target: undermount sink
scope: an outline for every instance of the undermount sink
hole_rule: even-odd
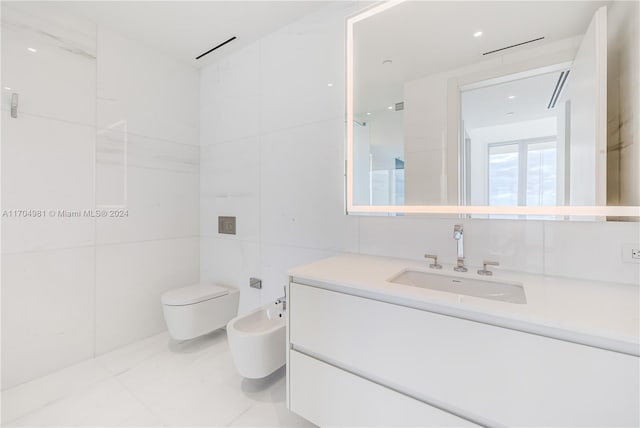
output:
[[[451,293],[471,296],[486,299],[495,300],[519,304],[526,304],[526,296],[523,286],[519,284],[499,281],[492,281],[459,277],[440,274],[435,274],[414,270],[404,270],[392,277],[389,282]]]

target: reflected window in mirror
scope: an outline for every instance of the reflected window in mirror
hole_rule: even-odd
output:
[[[488,205],[495,206],[557,206],[558,182],[557,177],[557,144],[554,138],[548,141],[524,141],[508,143],[493,143],[488,145]]]
[[[569,192],[565,192],[565,185],[568,181],[564,162],[565,154],[570,150],[569,115],[570,96],[565,88],[570,70],[563,70],[500,83],[490,82],[473,85],[475,89],[461,91],[461,143],[460,152],[464,154],[460,194],[462,204],[498,206],[550,206],[563,205]],[[574,183],[574,187],[586,183]]]

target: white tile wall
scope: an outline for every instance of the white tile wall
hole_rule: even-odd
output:
[[[13,254],[3,254],[2,260],[2,386],[6,388],[84,360],[93,356],[94,304],[94,250],[90,247],[50,251],[28,252]]]
[[[249,277],[260,277],[260,248],[258,242],[245,241],[238,239],[220,238],[201,236],[200,253],[201,281],[215,282],[223,285],[232,286],[240,289],[239,311],[243,313],[260,305],[261,290],[249,288]]]
[[[164,330],[159,294],[168,289],[199,281],[199,72],[82,18],[73,16],[46,2],[2,2],[2,87],[11,87],[2,91],[2,209],[86,210],[113,204],[130,211],[124,218],[3,218],[2,325],[2,385],[5,389]],[[10,119],[8,109],[11,92],[20,93],[19,119]],[[110,413],[119,410],[135,420],[139,413],[125,407],[105,411],[105,424]],[[94,398],[88,397],[86,406],[94,406],[101,400],[99,387]],[[39,420],[25,420],[29,424],[38,424]],[[81,412],[75,422],[82,424]]]
[[[353,252],[357,250],[357,218],[344,216],[343,203],[343,120],[327,120],[264,134],[261,138],[261,235],[263,243],[280,244],[319,249]]]
[[[343,252],[356,252],[420,260],[426,252],[439,254],[443,261],[452,263],[455,259],[456,244],[452,237],[453,225],[461,221],[453,218],[405,216],[345,216],[343,195],[344,127],[344,19],[355,12],[364,2],[337,2],[275,32],[235,54],[201,71],[201,139],[202,149],[201,178],[201,280],[218,281],[241,287],[241,313],[281,295],[288,268]],[[622,263],[621,246],[625,243],[640,243],[638,223],[565,222],[473,219],[462,221],[465,227],[465,248],[468,264],[479,266],[484,259],[500,261],[501,269],[592,279],[639,283],[639,264]],[[238,215],[238,236],[217,235],[217,215]],[[260,291],[247,288],[249,275],[262,277],[264,288]]]
[[[357,10],[357,1],[331,2],[324,8],[297,21],[281,29],[262,39],[259,43],[261,51],[261,118],[262,132],[274,131],[329,119],[344,119],[344,35],[345,23],[344,18]],[[330,82],[333,86],[327,87]]]
[[[41,2],[2,2],[2,86],[12,88],[2,91],[2,108],[6,109],[10,104],[9,100],[12,92],[20,93],[20,112],[94,126],[96,103],[96,26],[90,22],[78,19],[62,13],[52,5]],[[27,48],[37,49],[37,52],[30,52]]]
[[[204,236],[215,237],[217,233],[217,216],[236,215],[239,233],[234,236],[228,234],[227,238],[240,239],[256,242],[259,238],[260,210],[260,140],[256,137],[248,137],[242,139],[216,144],[204,145],[201,149],[201,190],[200,194],[201,204],[201,216],[200,233]]]
[[[594,279],[604,281],[625,282],[640,284],[640,263],[622,263],[622,244],[640,244],[640,223],[611,222],[607,223],[597,222],[546,222],[544,233],[545,246],[544,248],[545,272],[550,275]]]
[[[240,51],[201,70],[201,280],[219,282],[241,288],[240,313],[283,295],[287,268],[345,251],[358,251],[358,218],[344,216],[342,189],[344,114],[344,56],[342,48],[344,41],[344,17],[357,9],[357,2],[333,2],[319,11],[281,29]],[[237,216],[237,235],[218,235],[217,218],[220,214]],[[247,287],[250,275],[263,278],[263,290],[257,290]]]
[[[479,267],[484,260],[499,261],[502,269],[539,273],[545,272],[543,255],[544,245],[543,237],[544,223],[539,221],[529,220],[525,221],[509,220],[476,220],[465,223],[465,249],[468,254],[468,263]],[[447,229],[448,235],[444,241],[445,248],[451,248],[453,221]]]
[[[291,267],[306,264],[324,258],[330,257],[338,254],[337,252],[311,248],[305,248],[286,245],[277,245],[263,244],[260,248],[261,259],[260,272],[262,279],[267,286],[262,290],[262,303],[272,301],[284,295],[284,291],[283,286],[288,284],[288,279],[287,270]]]
[[[101,354],[143,338],[165,331],[165,327],[160,299],[162,293],[171,289],[199,282],[199,247],[198,238],[183,238],[98,246],[96,257],[96,306],[95,310],[96,324],[96,353]]]
[[[97,220],[96,231],[97,244],[110,243],[141,241],[192,236],[198,236],[199,224],[199,198],[198,194],[199,176],[197,172],[177,172],[164,169],[138,168],[130,166],[127,170],[127,201],[128,217],[101,218]]]
[[[94,190],[93,181],[95,149],[95,131],[94,127],[20,113],[18,119],[10,119],[8,111],[2,111],[2,176],[3,180],[2,197],[3,209],[69,210],[89,209],[93,206]],[[2,251],[8,253],[92,245],[94,241],[94,220],[90,218],[62,218],[50,217],[47,213],[47,217],[4,217]]]
[[[99,354],[165,330],[160,303],[160,295],[169,289],[196,283],[199,279],[199,148],[198,129],[199,83],[197,70],[180,65],[174,60],[124,38],[106,28],[98,27],[97,87],[98,169],[115,164],[125,173],[126,193],[123,197],[128,214],[126,218],[101,218],[96,221],[96,312],[95,351]],[[122,181],[99,182],[97,202],[101,203],[101,196],[117,195],[122,186]],[[126,169],[123,165],[119,149],[126,152]]]
[[[439,218],[409,217],[360,217],[360,253],[421,260],[425,253],[437,254],[441,262],[455,264],[457,246],[452,236],[453,228],[461,220]],[[483,260],[500,261],[500,269],[505,269],[536,273],[544,273],[543,248],[543,223],[538,221],[488,220],[462,221],[465,230],[464,245],[466,264],[480,266]]]
[[[186,67],[147,47],[133,42],[103,27],[99,27],[97,46],[99,54],[97,59],[98,73],[97,90],[98,104],[98,128],[107,129],[115,124],[126,120],[128,133],[185,144],[198,145],[198,105],[199,90],[198,71],[190,67]]]
[[[200,113],[201,121],[211,124],[215,123],[215,126],[201,126],[201,143],[206,144],[240,139],[260,134],[260,109],[261,92],[260,83],[260,70],[261,65],[259,44],[255,44],[241,50],[229,58],[224,58],[218,63],[204,69],[201,73],[201,94],[216,94],[215,97],[202,96],[200,105],[201,109]]]

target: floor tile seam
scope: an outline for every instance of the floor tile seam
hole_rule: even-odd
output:
[[[88,390],[94,387],[99,384],[107,381],[111,378],[115,379],[115,376],[107,370],[107,376],[96,380],[82,387],[66,393],[63,395],[48,401],[42,405],[16,418],[6,421],[2,421],[1,425],[4,426],[20,420],[27,417],[32,414],[36,412],[51,406],[55,404],[71,397],[75,395]]]
[[[231,421],[227,424],[226,423],[225,427],[230,427],[244,415],[248,413],[255,405],[256,404],[250,401],[250,403],[246,409],[239,414]]]
[[[114,376],[115,381],[125,390],[126,390],[131,397],[146,410],[155,418],[157,422],[161,422],[162,426],[166,426],[162,418],[156,412],[152,410],[150,406],[130,388],[117,376]]]

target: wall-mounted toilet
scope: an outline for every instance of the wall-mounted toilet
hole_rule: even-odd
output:
[[[197,284],[176,289],[165,292],[161,298],[164,316],[170,336],[177,340],[186,340],[194,338],[226,326],[227,323],[237,315],[239,296],[239,290],[218,285],[208,284]]]

